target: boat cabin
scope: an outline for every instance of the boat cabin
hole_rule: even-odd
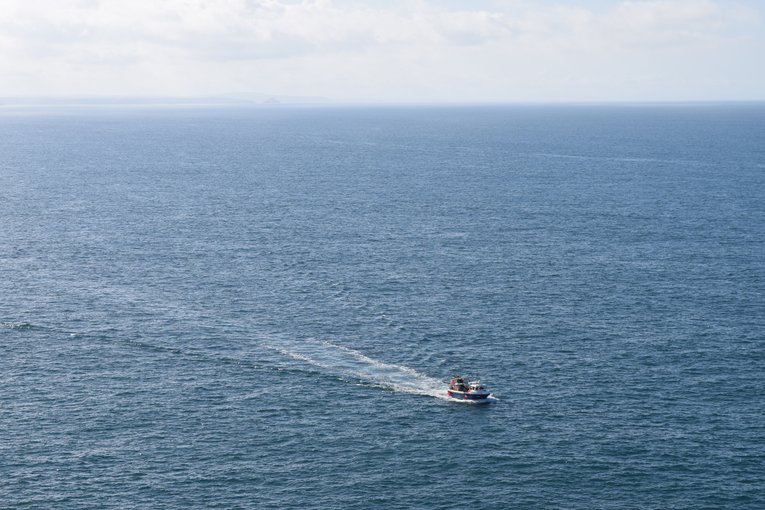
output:
[[[478,381],[469,381],[462,377],[456,376],[451,378],[449,388],[450,390],[464,392],[472,391],[485,390],[485,387]]]
[[[473,381],[468,384],[469,391],[485,391],[485,387],[479,382],[481,381]]]

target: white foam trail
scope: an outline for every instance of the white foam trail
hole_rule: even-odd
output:
[[[390,390],[445,399],[449,398],[446,393],[444,382],[406,366],[383,362],[369,357],[360,352],[350,348],[325,341],[304,341],[306,342],[274,345],[268,345],[267,347],[295,360],[320,368],[338,376],[357,379],[365,383]]]

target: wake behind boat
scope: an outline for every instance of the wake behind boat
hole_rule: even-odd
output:
[[[453,399],[461,401],[488,402],[492,394],[481,384],[479,380],[469,381],[465,378],[456,376],[450,380],[449,388],[446,394]]]

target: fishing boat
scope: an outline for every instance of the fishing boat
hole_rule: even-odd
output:
[[[479,380],[469,381],[465,378],[458,376],[456,376],[451,378],[448,391],[447,392],[448,396],[454,399],[462,401],[487,401],[491,395],[481,383]]]

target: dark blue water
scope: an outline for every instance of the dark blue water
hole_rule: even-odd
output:
[[[763,508],[765,468],[765,106],[761,105],[701,105],[697,106],[583,107],[57,110],[0,110],[0,508],[421,508],[444,509],[565,508]],[[461,405],[442,399],[443,384],[454,371],[481,377],[498,398],[491,406]]]

